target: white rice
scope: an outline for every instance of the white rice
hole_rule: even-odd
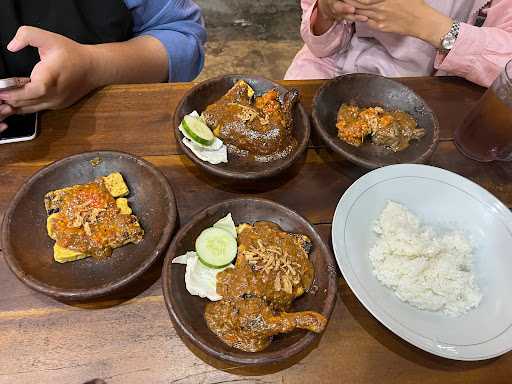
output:
[[[374,274],[382,284],[392,289],[401,300],[423,310],[440,311],[449,316],[458,316],[477,306],[483,298],[472,271],[472,246],[462,231],[453,231],[436,234],[432,228],[421,225],[417,217],[404,206],[389,200],[386,206],[375,223],[374,230],[379,237],[369,253]]]

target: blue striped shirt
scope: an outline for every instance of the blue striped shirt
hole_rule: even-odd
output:
[[[135,36],[148,35],[155,37],[165,46],[169,59],[169,82],[178,82],[191,81],[200,73],[204,64],[204,44],[206,40],[206,34],[200,8],[191,0],[123,0],[133,16],[133,32]]]

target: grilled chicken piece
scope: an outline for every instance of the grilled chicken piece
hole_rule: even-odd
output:
[[[338,137],[342,140],[351,145],[358,147],[364,142],[365,137],[371,133],[371,130],[367,122],[359,117],[360,111],[357,106],[342,104],[338,112],[336,125],[338,132]]]
[[[256,352],[264,349],[272,342],[272,336],[282,333],[288,333],[296,329],[303,329],[318,333],[322,332],[325,328],[327,320],[323,315],[310,311],[291,313],[282,312],[275,314],[262,298],[239,298],[207,303],[205,317],[209,328],[228,345],[249,352]]]
[[[239,81],[220,99],[215,103],[208,106],[202,115],[208,125],[213,131],[214,135],[220,138],[228,147],[232,151],[241,155],[252,155],[256,160],[269,161],[284,157],[298,144],[292,135],[293,119],[293,107],[298,102],[299,94],[296,89],[285,93],[282,104],[279,99],[279,94],[277,90],[273,89],[254,99],[254,92],[250,86],[243,81]]]
[[[298,328],[320,333],[325,328],[327,320],[322,314],[310,311],[291,313],[286,312],[294,299],[302,295],[312,284],[314,276],[314,268],[308,256],[312,246],[310,239],[304,235],[285,232],[276,223],[261,221],[254,224],[242,224],[238,226],[238,250],[235,268],[229,268],[217,274],[217,292],[224,299],[206,304],[205,317],[209,329],[227,344],[244,351],[255,352],[265,349],[271,342],[274,335],[281,333],[288,333]]]
[[[400,151],[408,147],[411,140],[417,140],[421,138],[425,135],[425,130],[417,127],[417,124],[414,118],[408,114],[400,111],[395,111],[385,115],[380,119],[378,129],[374,130],[372,136],[372,140],[375,144],[385,146],[395,152]]]
[[[347,143],[357,147],[361,145],[367,136],[371,135],[371,140],[375,144],[384,146],[395,152],[401,151],[409,146],[410,141],[419,139],[425,135],[425,130],[417,127],[417,123],[411,115],[401,111],[394,111],[388,112],[380,107],[360,108],[353,105],[342,104],[338,112],[337,122],[336,126],[338,130],[338,137]]]

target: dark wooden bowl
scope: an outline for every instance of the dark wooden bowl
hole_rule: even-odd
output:
[[[111,295],[125,287],[142,275],[166,250],[175,227],[177,214],[174,194],[165,177],[151,164],[137,157],[125,153],[105,151],[78,154],[57,161],[34,174],[17,193],[8,208],[4,217],[2,228],[2,249],[8,266],[20,280],[35,290],[64,301],[84,301]],[[138,244],[130,244],[115,250],[110,258],[100,261],[88,258],[77,261],[60,264],[53,260],[53,240],[49,238],[46,229],[47,216],[43,199],[45,194],[49,191],[72,185],[93,181],[97,177],[109,174],[114,171],[121,172],[130,190],[129,203],[145,231],[144,240]],[[102,162],[94,167],[90,161],[97,158]]]
[[[272,81],[259,76],[245,75],[225,75],[207,80],[195,86],[187,92],[176,108],[174,115],[174,132],[178,143],[181,149],[199,168],[212,175],[235,181],[247,181],[268,178],[276,175],[288,169],[306,150],[310,135],[310,124],[308,116],[301,104],[297,103],[294,109],[294,123],[293,132],[298,144],[295,150],[285,158],[270,162],[258,162],[228,153],[228,163],[214,165],[199,159],[182,142],[183,135],[178,128],[185,115],[189,114],[195,110],[200,114],[205,110],[208,105],[212,104],[222,97],[236,82],[243,79],[254,89],[257,96],[273,88],[278,89],[281,98],[288,89]]]
[[[209,300],[190,295],[186,289],[184,280],[185,266],[171,263],[174,258],[194,248],[195,239],[202,231],[227,214],[232,213],[235,224],[248,223],[265,220],[279,224],[286,231],[306,234],[313,241],[313,248],[310,258],[315,268],[315,277],[314,284],[319,288],[313,293],[308,293],[294,301],[292,311],[311,310],[317,311],[329,318],[335,302],[336,294],[336,273],[333,255],[312,225],[297,213],[281,205],[271,201],[257,198],[238,198],[216,204],[198,213],[178,232],[167,253],[162,274],[164,299],[172,321],[179,334],[201,350],[214,358],[236,364],[247,365],[262,365],[287,361],[310,346],[320,336],[311,332],[297,331],[276,337],[270,346],[262,352],[252,353],[245,352],[229,347],[208,329],[204,316],[204,309]]]
[[[426,163],[435,150],[439,141],[439,123],[434,113],[424,100],[403,84],[385,77],[369,74],[348,74],[330,80],[318,89],[313,101],[313,121],[315,129],[326,144],[335,152],[360,166],[371,169],[398,163]],[[383,147],[369,143],[365,143],[359,147],[351,146],[338,138],[336,124],[338,111],[342,103],[351,103],[361,107],[381,106],[386,109],[403,111],[408,113],[417,120],[418,126],[426,130],[426,134],[422,139],[412,141],[410,146],[402,151],[395,153]]]

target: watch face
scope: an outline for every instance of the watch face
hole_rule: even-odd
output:
[[[443,49],[447,50],[451,50],[452,49],[454,45],[456,40],[455,36],[451,35],[448,35],[444,40],[443,38],[442,45]]]

